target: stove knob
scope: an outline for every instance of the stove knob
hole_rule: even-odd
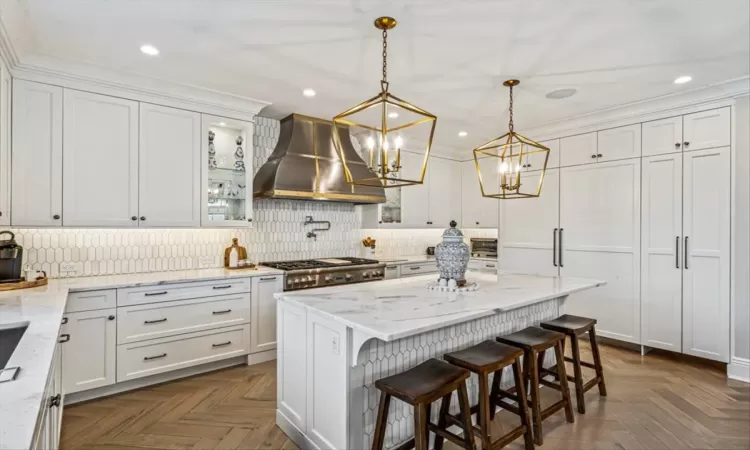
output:
[[[309,282],[313,282],[314,278],[312,276],[308,275],[306,278],[306,282],[311,283]]]
[[[330,275],[328,275],[324,277],[324,281],[327,283],[329,283],[333,281],[333,277]]]
[[[346,281],[350,281],[352,279],[352,275],[350,274],[346,274],[345,277]]]
[[[368,278],[370,277],[370,273],[368,272],[363,272],[362,275],[363,278]]]

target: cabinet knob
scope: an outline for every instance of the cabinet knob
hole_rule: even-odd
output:
[[[133,216],[132,215],[131,220],[134,221],[138,220],[138,217],[137,216]]]
[[[69,341],[70,339],[70,334],[61,334],[58,340],[59,343],[64,343]]]
[[[688,147],[690,143],[687,141],[686,141],[682,144],[686,147]]]
[[[145,216],[141,216],[140,219],[141,221],[145,221],[146,219],[146,217]]]
[[[591,159],[596,159],[597,157],[597,155],[596,154],[592,154],[591,157]]]
[[[108,315],[108,320],[110,320],[111,321],[115,319],[115,316],[114,315],[110,315],[109,317]]]
[[[248,222],[252,222],[254,220],[252,218],[248,218]]]
[[[61,398],[61,394],[58,394],[50,398],[50,408],[53,407],[58,407],[60,406]]]
[[[678,149],[680,148],[681,144],[682,143],[677,142],[679,143],[675,143],[675,148]]]
[[[58,220],[60,219],[60,215],[56,214],[53,217],[53,219]]]
[[[481,223],[477,221],[476,224],[477,225],[479,225]]]
[[[598,155],[597,153],[597,158],[601,158],[603,155],[599,153]]]
[[[0,211],[0,218],[2,215],[2,211]]]

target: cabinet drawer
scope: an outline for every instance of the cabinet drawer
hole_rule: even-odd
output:
[[[435,262],[426,262],[422,263],[414,263],[406,264],[402,265],[401,270],[401,277],[406,277],[410,276],[419,275],[438,272],[437,263]]]
[[[117,327],[118,345],[205,330],[220,327],[239,325],[250,322],[250,293],[245,293],[231,295],[225,295],[213,297],[122,307],[118,309],[118,323]]]
[[[247,293],[251,291],[251,283],[250,278],[239,278],[237,279],[215,280],[142,287],[122,288],[117,290],[117,306],[126,306],[186,299],[230,294]]]
[[[474,260],[470,260],[468,264],[468,269],[471,270],[491,272],[497,271],[498,267],[498,263],[494,261]]]
[[[110,289],[108,290],[100,290],[76,292],[71,292],[68,295],[65,311],[70,312],[91,311],[92,310],[116,308],[116,290]]]
[[[200,332],[167,338],[118,346],[117,353],[117,382],[139,378],[247,354],[249,350],[249,344],[250,324],[240,326]]]
[[[399,266],[394,264],[395,265],[386,265],[384,272],[384,277],[386,280],[391,279],[395,279],[400,278],[400,268]]]

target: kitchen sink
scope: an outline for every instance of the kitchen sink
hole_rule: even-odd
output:
[[[22,324],[16,324],[9,326],[0,325],[0,370],[4,369],[6,365],[28,327],[28,323],[24,323]]]

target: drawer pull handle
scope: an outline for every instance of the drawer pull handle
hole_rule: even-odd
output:
[[[408,268],[411,270],[418,270],[422,267],[418,266],[414,266],[412,267]]]
[[[60,343],[64,343],[70,341],[70,334],[61,334],[58,341]]]
[[[386,270],[394,270],[398,267],[394,266],[388,266],[387,265]]]
[[[496,266],[493,264],[486,264],[485,267],[489,268],[493,268]]]
[[[217,311],[213,311],[212,315],[218,315],[230,313],[232,310],[230,309],[226,309],[228,310]]]
[[[230,341],[228,341],[223,343],[217,344],[212,344],[213,349],[214,348],[218,348],[227,346],[231,344],[232,342]]]
[[[61,394],[58,394],[50,398],[50,408],[53,407],[59,407],[61,402]]]
[[[232,285],[224,285],[222,286],[213,286],[214,291],[215,290],[228,289],[232,287]]]
[[[267,281],[276,280],[277,277],[267,277],[263,278],[260,278],[260,281]]]
[[[163,291],[159,292],[149,292],[145,293],[145,296],[156,296],[165,295],[169,292],[167,291]]]
[[[68,323],[68,319],[67,317],[63,317],[61,324],[63,325]]]
[[[144,321],[144,324],[152,324],[166,322],[167,320],[167,318],[161,318],[163,319],[152,320],[148,320]]]
[[[145,360],[143,361],[147,361],[163,358],[167,356],[167,353],[162,353],[162,354],[154,356],[146,357],[142,358]]]

